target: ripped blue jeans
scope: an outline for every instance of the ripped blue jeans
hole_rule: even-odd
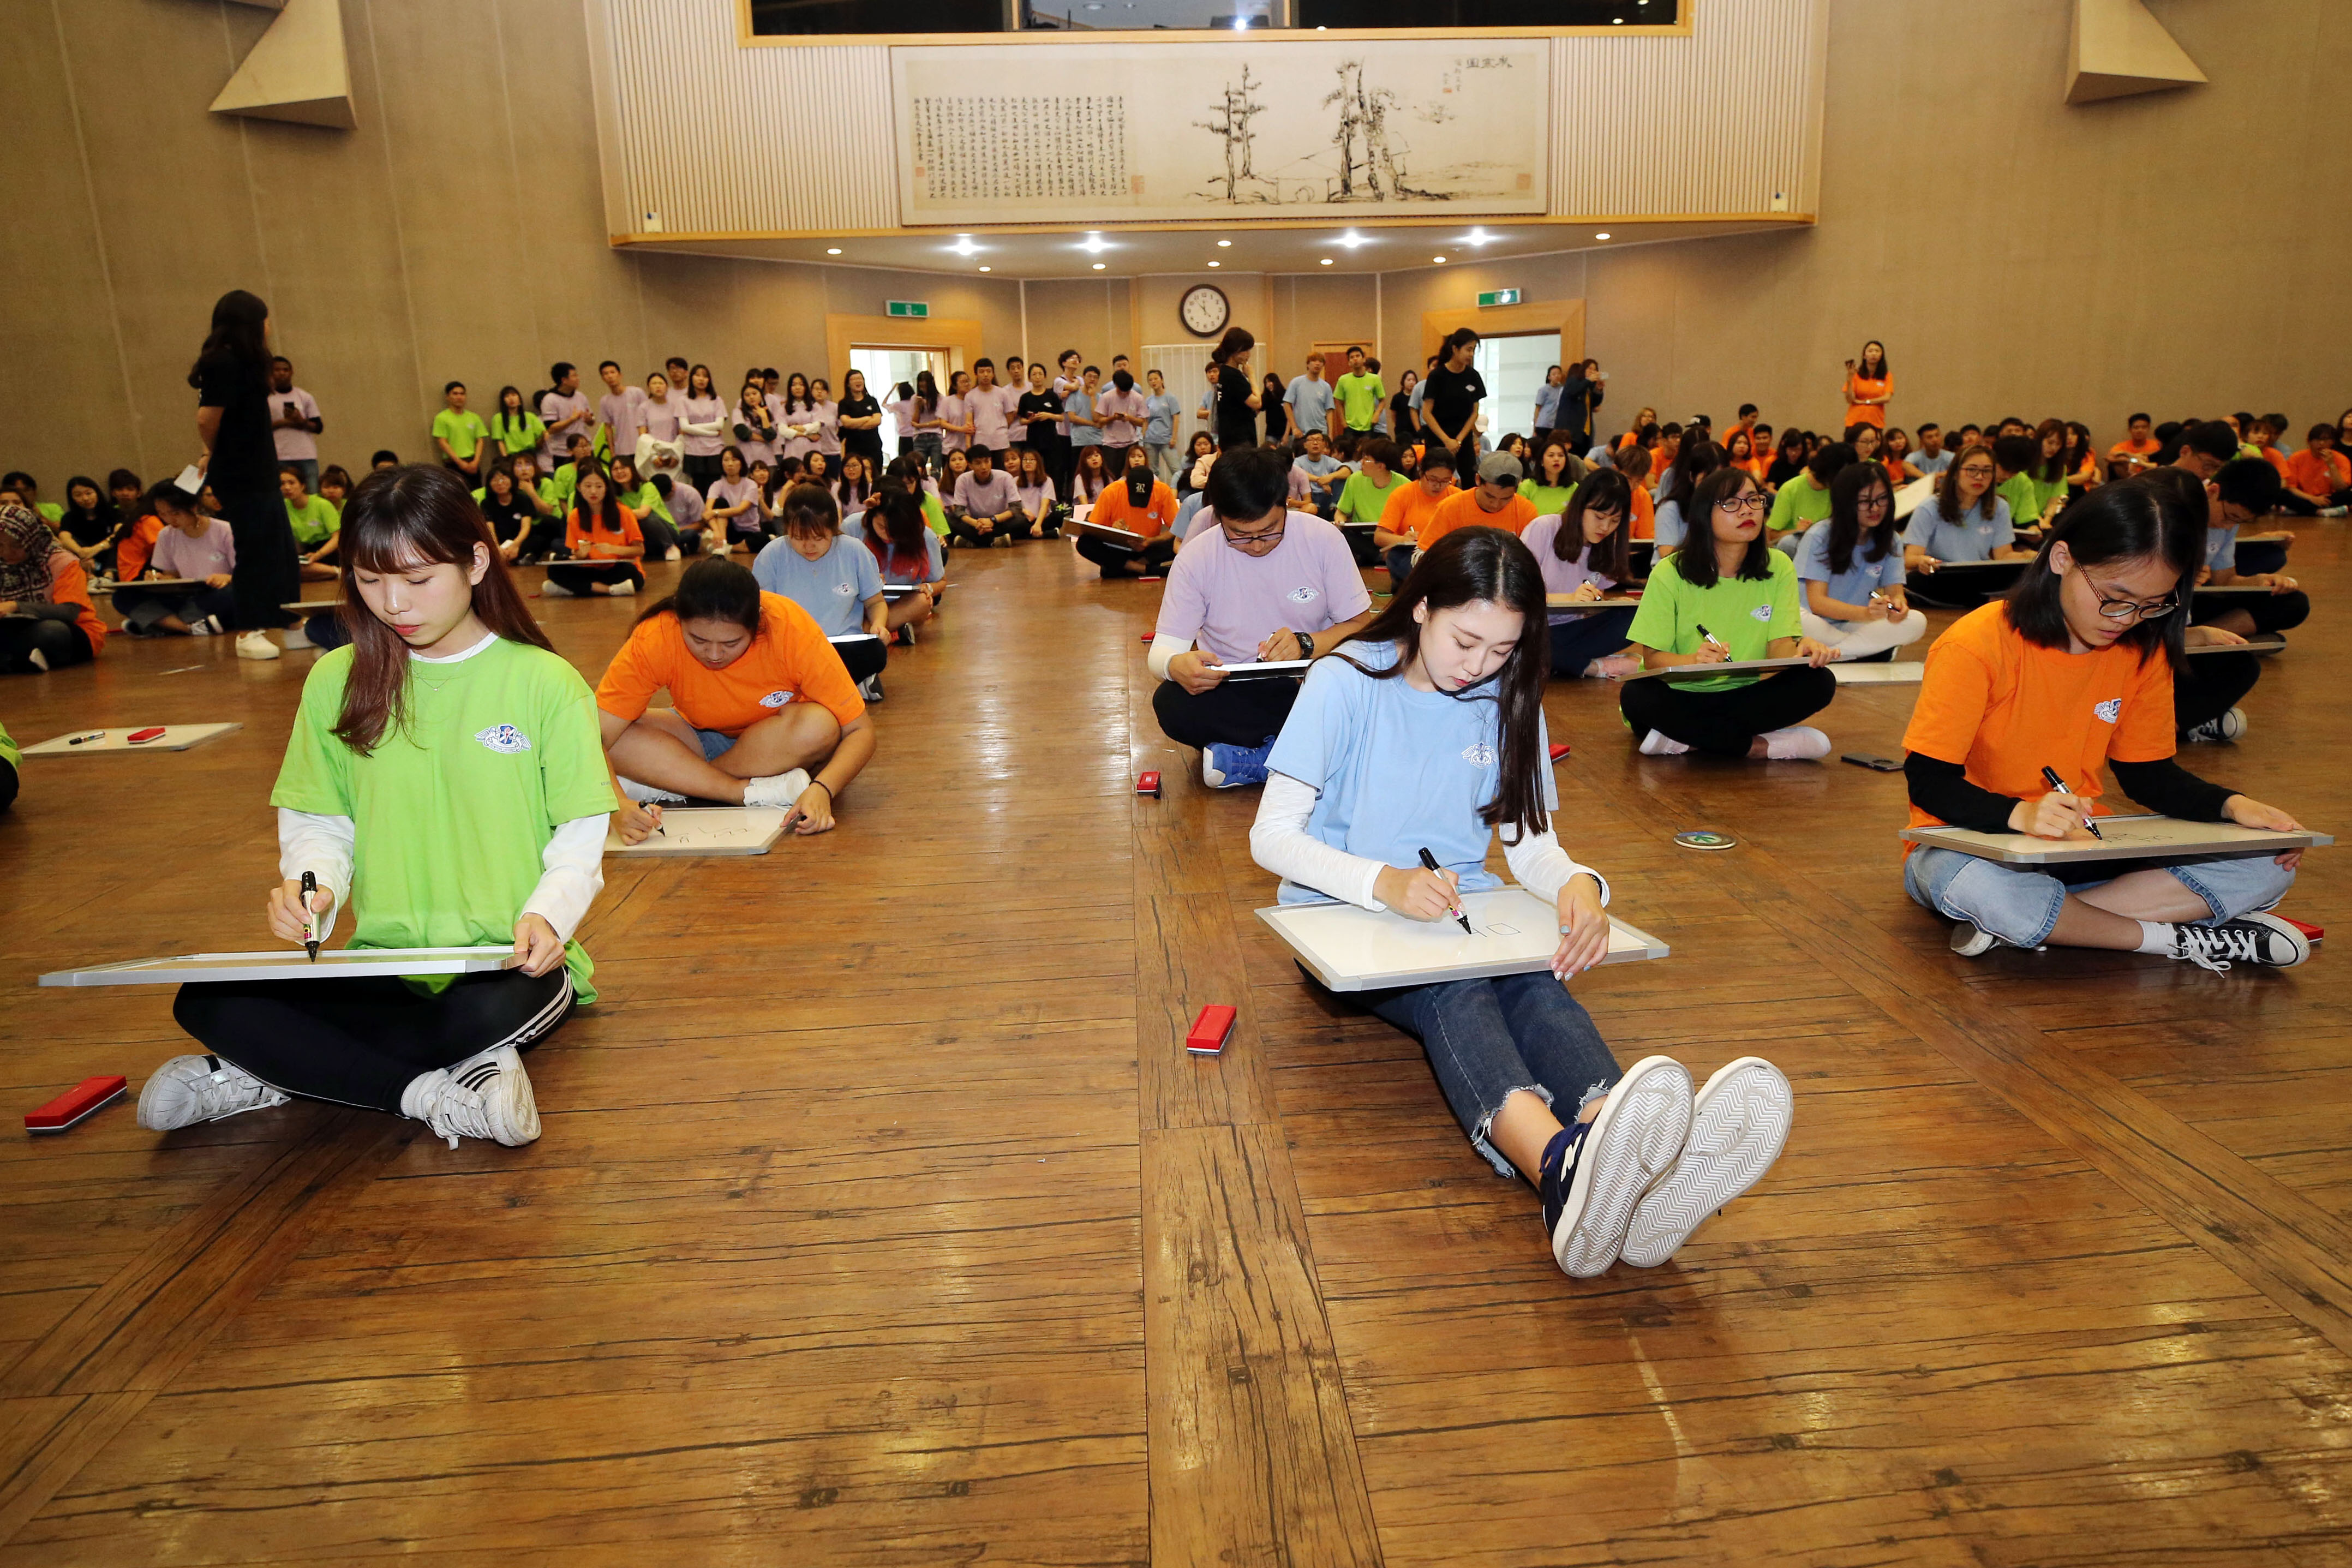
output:
[[[1517,1173],[1488,1137],[1494,1117],[1512,1093],[1523,1089],[1538,1095],[1567,1123],[1588,1100],[1607,1091],[1621,1077],[1619,1066],[1587,1012],[1549,971],[1528,974],[1444,983],[1368,994],[1364,999],[1371,1013],[1421,1040],[1448,1104],[1478,1152],[1504,1176]]]
[[[2044,942],[2059,919],[2063,900],[2154,864],[2135,859],[2042,867],[2001,864],[1938,847],[1921,847],[1906,858],[1904,868],[1906,890],[1916,902],[1954,920],[1966,920],[2013,946],[2031,949]],[[2212,910],[2209,920],[2190,923],[2210,924],[2269,906],[2284,896],[2296,876],[2266,854],[2192,862],[2164,867]]]

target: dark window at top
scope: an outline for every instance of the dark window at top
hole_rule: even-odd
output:
[[[761,36],[1001,34],[1017,30],[1138,31],[1163,29],[1232,29],[1237,22],[1251,30],[1316,27],[1412,30],[1493,27],[1543,28],[1675,24],[1682,0],[751,0],[752,31]]]
[[[1413,29],[1499,27],[1568,27],[1674,25],[1681,0],[1295,0],[1298,27]]]
[[[754,36],[807,36],[871,34],[966,33],[992,34],[1009,31],[1004,0],[751,0],[751,28]]]

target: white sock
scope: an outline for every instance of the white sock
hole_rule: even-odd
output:
[[[1641,753],[1646,755],[1678,755],[1685,753],[1690,750],[1689,746],[1667,737],[1664,732],[1652,730],[1644,738],[1638,748]]]
[[[1781,760],[1816,760],[1826,756],[1832,749],[1830,741],[1824,732],[1808,726],[1798,726],[1766,732],[1767,758]]]
[[[2174,923],[2140,921],[2141,941],[2134,951],[2140,953],[2171,956],[2177,949],[2177,932]]]

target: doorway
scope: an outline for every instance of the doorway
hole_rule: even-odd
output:
[[[898,428],[898,417],[892,407],[895,388],[902,382],[912,387],[919,372],[929,371],[943,395],[948,389],[948,351],[938,349],[853,344],[850,354],[850,366],[864,373],[870,394],[884,405],[884,420],[879,431],[886,455],[896,455],[900,437],[912,437],[913,430]]]
[[[1557,331],[1480,337],[1473,363],[1490,395],[1479,406],[1484,419],[1482,447],[1495,448],[1508,433],[1531,436],[1537,399],[1550,366],[1559,363],[1560,334]]]

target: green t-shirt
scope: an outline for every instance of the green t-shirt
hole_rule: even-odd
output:
[[[1376,487],[1361,470],[1351,474],[1343,488],[1335,510],[1336,521],[1344,523],[1377,523],[1383,514],[1389,496],[1412,481],[1391,468],[1389,484]]]
[[[506,456],[535,450],[543,444],[547,429],[545,423],[536,415],[526,412],[518,417],[509,416],[502,411],[490,421],[489,433]]]
[[[2029,477],[2035,500],[2035,515],[2037,519],[2051,509],[2053,502],[2063,497],[2069,489],[2063,474],[2054,481],[2045,480],[2036,476]]]
[[[446,441],[452,456],[460,459],[471,458],[489,433],[480,416],[469,409],[462,411],[444,408],[434,417],[431,433],[436,441]]]
[[[2000,482],[1996,489],[1995,494],[2009,504],[2012,524],[2019,528],[2039,521],[2042,509],[2042,492],[2028,474],[2020,472]]]
[[[1534,502],[1538,516],[1555,516],[1562,513],[1574,493],[1576,486],[1573,482],[1559,486],[1547,486],[1531,478],[1522,479],[1517,492]]]
[[[934,533],[945,538],[950,532],[942,504],[938,496],[926,489],[922,498],[922,507],[927,522]]]
[[[593,696],[581,674],[557,654],[500,638],[467,659],[443,664],[412,661],[405,696],[408,719],[362,758],[333,735],[352,660],[351,647],[320,656],[308,676],[271,802],[275,807],[351,818],[355,826],[352,947],[505,945],[542,871],[541,857],[558,826],[614,808]],[[576,941],[567,943],[566,959],[583,1004],[594,1000],[592,961]],[[440,978],[412,982],[434,991],[448,984]]]
[[[640,518],[649,514],[657,515],[675,528],[675,521],[657,489],[647,481],[632,492],[619,494],[617,498],[620,503]]]
[[[553,510],[560,520],[570,511],[577,482],[577,466],[567,461],[559,467],[539,485],[540,493]]]
[[[1380,376],[1371,373],[1355,374],[1340,374],[1335,384],[1335,393],[1342,409],[1344,426],[1360,432],[1372,428],[1386,400],[1386,390]]]
[[[1656,563],[1627,635],[1629,640],[1664,652],[1685,655],[1698,651],[1705,639],[1697,628],[1703,624],[1727,649],[1732,661],[1769,658],[1771,640],[1801,636],[1795,565],[1790,555],[1769,549],[1766,581],[1727,576],[1707,590],[1694,588],[1680,575],[1680,551],[1671,552]],[[1710,680],[1680,683],[1692,689],[1724,689],[1752,683],[1760,677],[1738,673]]]
[[[1768,529],[1774,532],[1801,531],[1827,517],[1832,510],[1832,499],[1828,487],[1817,486],[1809,471],[1799,474],[1781,485],[1774,499],[1768,519]]]
[[[339,510],[325,497],[313,494],[307,496],[304,503],[299,507],[290,500],[285,502],[289,521],[299,545],[305,550],[317,549],[340,530]]]
[[[13,769],[20,766],[21,755],[18,745],[8,733],[5,724],[0,724],[0,761]]]
[[[37,502],[34,509],[40,518],[54,528],[62,521],[64,507],[60,502]]]

